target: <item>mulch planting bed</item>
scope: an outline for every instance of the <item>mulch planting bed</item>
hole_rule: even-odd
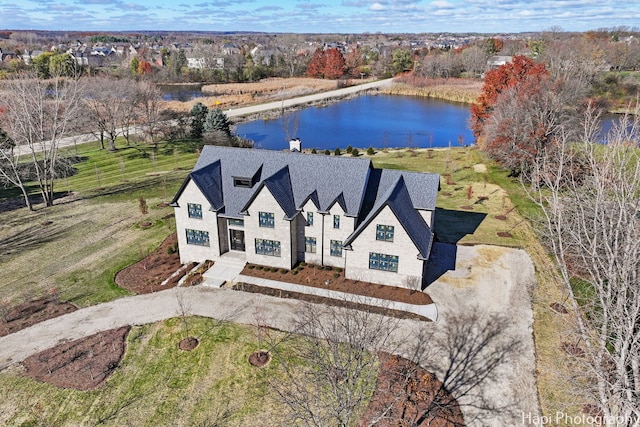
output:
[[[115,281],[117,285],[137,294],[144,294],[175,287],[182,276],[178,275],[173,278],[164,286],[160,286],[163,281],[168,278],[181,267],[179,252],[172,250],[177,248],[177,234],[173,233],[163,241],[157,249],[142,260],[132,265],[125,268],[116,274]],[[185,274],[189,271],[185,269]]]
[[[361,310],[396,318],[403,319],[413,319],[425,321],[431,321],[431,319],[409,312],[393,310],[382,307],[361,304],[354,302],[327,298],[319,296],[287,291],[250,284],[244,283],[237,283],[231,289],[253,293],[257,293],[282,298],[288,298],[315,303]]]
[[[90,390],[100,386],[118,366],[125,352],[126,336],[130,329],[130,325],[106,331],[84,338],[60,344],[55,347],[31,356],[24,360],[22,364],[26,369],[26,375],[34,379],[52,384],[61,387],[82,390]]]
[[[308,264],[304,266],[300,265],[292,270],[276,269],[249,264],[243,269],[242,274],[250,276],[321,288],[353,294],[419,305],[424,305],[434,303],[429,295],[421,291],[385,285],[346,279],[343,272],[331,267],[325,267]]]
[[[0,336],[4,336],[26,328],[43,321],[63,315],[77,310],[76,306],[67,302],[61,302],[56,295],[49,295],[20,304],[11,308],[6,309],[6,313],[0,318]]]
[[[361,426],[366,426],[386,411],[386,416],[375,424],[381,427],[411,426],[426,427],[456,427],[465,426],[464,417],[457,401],[442,387],[442,383],[432,374],[409,360],[385,353],[379,353],[381,363],[375,389],[369,406],[360,423]]]

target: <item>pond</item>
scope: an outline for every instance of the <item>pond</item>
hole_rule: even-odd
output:
[[[469,127],[470,105],[416,97],[381,95],[364,95],[359,97],[321,107],[313,107],[285,114],[285,121],[281,117],[274,120],[259,120],[238,124],[236,131],[238,135],[254,141],[256,147],[271,149],[288,149],[288,136],[301,138],[303,148],[330,149],[345,148],[349,145],[363,150],[371,146],[375,148],[410,147],[441,147],[467,145],[474,143],[473,136]]]
[[[174,85],[158,85],[159,90],[162,92],[164,101],[174,101],[187,102],[199,98],[207,96],[207,95],[201,91],[203,84],[176,84]]]

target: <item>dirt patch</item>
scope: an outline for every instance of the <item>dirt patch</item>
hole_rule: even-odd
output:
[[[262,367],[266,365],[271,359],[270,353],[265,350],[254,351],[248,358],[248,361],[252,366],[257,367]]]
[[[422,427],[457,427],[465,425],[464,417],[458,403],[442,385],[440,381],[431,373],[412,362],[398,356],[380,353],[381,364],[375,390],[366,413],[360,422],[360,426],[366,426],[386,411],[386,415],[375,425],[383,427],[391,427],[408,425]]]
[[[178,347],[181,350],[185,351],[189,351],[193,350],[198,346],[199,342],[198,338],[192,337],[188,337],[183,339],[179,342]]]
[[[566,307],[562,304],[557,302],[554,302],[550,304],[550,307],[556,312],[562,314],[568,314],[569,312]]]
[[[58,296],[53,294],[20,304],[11,308],[0,306],[0,313],[3,313],[0,319],[0,336],[4,336],[21,330],[43,321],[57,317],[77,310],[77,307],[71,303],[59,301]]]
[[[115,281],[117,285],[137,294],[144,294],[175,287],[182,276],[187,273],[186,268],[182,273],[171,278],[164,286],[160,285],[181,267],[180,259],[177,250],[177,234],[173,233],[163,241],[157,249],[142,260],[130,266],[125,268],[116,274]]]
[[[82,390],[91,390],[103,383],[118,366],[125,352],[126,336],[130,329],[129,325],[120,328],[98,333],[88,337],[62,344],[29,357],[23,361],[22,365],[26,368],[26,375],[34,379],[52,384],[61,387]]]
[[[474,172],[479,173],[485,173],[487,172],[487,168],[485,164],[474,164],[473,167]]]
[[[291,270],[272,268],[247,264],[241,274],[250,276],[320,288],[336,291],[400,302],[419,305],[425,305],[433,303],[429,295],[421,291],[347,279],[345,277],[342,269],[318,266],[312,264],[300,265]]]

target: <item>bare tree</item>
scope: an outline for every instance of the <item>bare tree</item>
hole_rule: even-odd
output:
[[[26,205],[29,210],[33,210],[32,204],[29,198],[28,193],[23,181],[23,173],[21,172],[20,157],[17,150],[15,148],[15,143],[7,134],[4,130],[0,129],[0,177],[4,183],[18,187],[22,194]]]
[[[87,86],[87,95],[83,100],[89,111],[92,124],[96,126],[104,149],[104,136],[106,135],[109,145],[109,150],[114,151],[116,148],[115,143],[116,139],[123,131],[124,125],[129,123],[130,119],[132,99],[134,98],[135,90],[134,83],[128,79],[115,79],[104,77],[98,77],[90,80]]]
[[[376,351],[390,345],[391,335],[398,323],[385,317],[363,311],[309,304],[304,304],[295,315],[294,330],[302,336],[290,339],[286,346],[277,346],[275,352],[287,381],[273,381],[273,387],[290,411],[287,415],[290,422],[299,422],[308,426],[349,426],[360,418],[375,387],[377,375],[377,360]]]
[[[602,415],[602,426],[640,426],[640,301],[640,168],[640,156],[637,147],[640,142],[640,107],[636,106],[634,114],[623,117],[609,134],[605,146],[599,142],[598,114],[589,108],[583,127],[584,133],[580,142],[571,144],[568,139],[562,139],[562,148],[552,155],[541,159],[537,166],[536,174],[544,185],[531,197],[539,205],[547,240],[556,258],[574,310],[579,314],[571,354],[575,359],[575,368],[570,370],[581,391]],[[579,278],[588,291],[578,299],[571,282]]]
[[[83,86],[79,80],[57,77],[47,80],[38,79],[32,74],[20,74],[7,82],[7,89],[9,102],[5,104],[4,127],[8,135],[17,146],[24,146],[30,158],[29,172],[39,187],[45,206],[53,206],[54,183],[57,176],[58,150],[61,140],[72,132],[79,110],[79,103]]]
[[[146,81],[139,81],[135,91],[135,98],[136,104],[142,124],[143,132],[147,141],[153,144],[157,144],[159,136],[158,131],[160,124],[160,102],[162,98],[161,92],[152,82]]]

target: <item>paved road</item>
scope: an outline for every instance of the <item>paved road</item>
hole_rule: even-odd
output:
[[[228,117],[233,117],[244,116],[257,113],[315,102],[331,98],[341,97],[354,94],[371,89],[383,87],[391,84],[393,79],[387,79],[378,81],[320,93],[278,101],[252,106],[230,109],[225,111]]]
[[[373,82],[330,91],[294,98],[251,106],[230,109],[225,112],[228,117],[240,117],[253,114],[315,102],[327,99],[345,96],[372,89],[378,88],[392,84],[392,78]],[[96,136],[91,133],[63,138],[59,141],[59,148],[68,147],[97,140]],[[18,155],[24,155],[32,153],[28,146],[19,146],[15,148]],[[132,128],[129,133],[133,135],[139,132],[139,129]],[[36,152],[41,151],[41,147],[36,146]]]

